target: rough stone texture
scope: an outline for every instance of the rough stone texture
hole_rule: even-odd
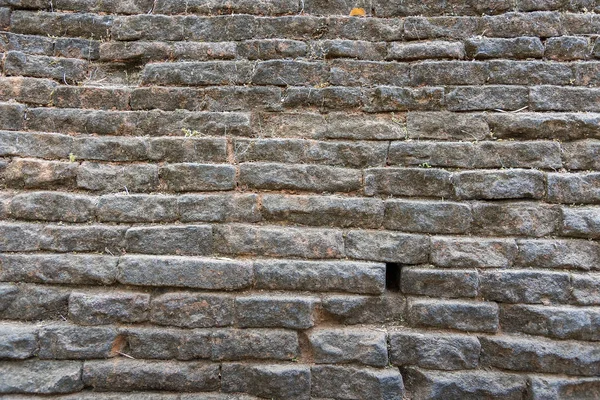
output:
[[[258,209],[258,196],[254,194],[244,194],[240,195],[224,194],[213,194],[209,195],[185,195],[177,197],[177,206],[179,214],[179,219],[183,222],[205,221],[206,222],[256,222],[260,220],[261,216]]]
[[[593,173],[571,174],[565,174],[553,173],[548,175],[548,200],[554,203],[574,204],[583,204],[587,203],[596,204],[600,203],[600,173],[594,172]]]
[[[218,376],[219,370],[218,365],[199,362],[170,362],[166,363],[149,361],[133,360],[112,360],[110,361],[89,361],[84,364],[82,379],[85,385],[91,387],[97,391],[108,391],[159,390],[182,391],[213,391],[219,388],[219,380]]]
[[[43,161],[23,159],[14,159],[4,171],[4,178],[6,185],[13,188],[34,189],[50,189],[62,186],[70,187],[74,185],[78,173],[76,164],[48,161]]]
[[[125,237],[125,243],[126,251],[133,253],[167,254],[188,255],[206,255],[212,253],[212,230],[210,226],[198,225],[188,225],[184,227],[172,226],[174,227],[149,227],[131,228],[127,230]]]
[[[210,294],[205,295],[192,293],[180,292],[168,293],[153,298],[150,305],[150,321],[160,325],[167,325],[190,328],[199,328],[229,326],[234,322],[234,298],[226,295]]]
[[[448,370],[455,370],[476,368],[478,364],[481,347],[477,338],[468,335],[456,334],[423,333],[409,330],[390,332],[390,360],[393,365],[404,366],[417,366],[425,368]]]
[[[596,378],[565,378],[543,377],[534,377],[531,381],[531,387],[532,399],[536,400],[545,399],[592,399],[600,395],[600,381]]]
[[[597,0],[102,0],[0,0],[0,397],[31,400],[40,398],[129,400],[388,399],[582,399],[599,397],[600,251],[600,6]]]
[[[476,297],[479,285],[479,278],[476,269],[458,269],[444,270],[433,267],[403,267],[401,270],[401,289],[403,293],[415,295],[419,295],[454,298],[457,297]]]
[[[72,292],[69,298],[69,315],[72,320],[81,325],[100,325],[118,322],[127,323],[143,322],[147,319],[150,301],[150,295],[144,293],[122,292],[111,292],[107,293],[97,292]]]
[[[575,302],[582,305],[596,305],[600,304],[600,284],[598,281],[599,274],[578,274],[573,276],[572,280],[573,290],[572,295]]]
[[[470,231],[476,234],[507,236],[513,235],[524,236],[541,237],[554,234],[558,229],[560,218],[559,209],[554,206],[542,205],[531,203],[517,202],[503,203],[499,204],[493,203],[480,203],[472,204],[472,210],[473,220]]]
[[[212,359],[218,360],[270,359],[287,360],[296,359],[300,351],[299,347],[298,336],[294,331],[286,330],[246,329],[240,329],[238,330],[223,330],[215,332],[212,336]]]
[[[446,96],[447,108],[452,111],[467,111],[490,110],[519,110],[528,105],[529,90],[526,87],[512,86],[489,85],[491,86],[460,86],[448,88]]]
[[[0,281],[43,283],[101,284],[107,285],[115,282],[118,258],[110,256],[86,255],[21,255],[1,254],[0,259]]]
[[[408,314],[411,325],[419,327],[447,328],[470,332],[471,331],[491,332],[492,333],[496,332],[498,328],[498,307],[496,303],[471,301],[451,300],[415,299],[409,300],[408,309]]]
[[[109,327],[83,327],[60,324],[45,326],[39,330],[39,359],[83,359],[106,358],[116,355],[119,348],[116,329]]]
[[[312,165],[290,165],[267,163],[243,163],[240,168],[240,184],[254,189],[275,190],[294,190],[318,192],[352,192],[358,190],[361,185],[361,171],[351,169]]]
[[[600,335],[598,331],[598,325],[600,322],[600,312],[596,309],[585,309],[562,307],[557,307],[534,305],[512,305],[501,308],[500,320],[504,331],[511,332],[520,332],[560,339],[570,339],[592,341],[596,341],[600,340]]]
[[[477,59],[500,58],[541,58],[544,54],[544,46],[538,37],[522,37],[520,38],[484,38],[470,39],[465,42],[465,48],[467,57]]]
[[[131,196],[102,196],[98,201],[97,218],[103,222],[134,222],[138,221],[151,222],[171,222],[176,220],[176,199],[162,196],[153,196],[133,195]]]
[[[486,168],[515,168],[522,167],[526,168],[535,167],[544,169],[551,168],[558,168],[562,166],[560,146],[556,143],[550,142],[514,143],[485,141],[480,143],[456,142],[440,143],[436,142],[404,141],[391,142],[388,162],[395,165],[416,166],[429,165],[433,167]]]
[[[311,258],[340,258],[344,253],[343,239],[341,231],[330,229],[308,229],[273,227],[266,227],[242,225],[223,225],[216,228],[214,234],[214,243],[216,252],[224,254],[237,255],[250,255]]]
[[[2,362],[0,368],[3,378],[0,384],[0,393],[21,393],[44,394],[69,393],[79,391],[84,387],[81,378],[82,363],[75,361],[44,361],[32,360],[29,361]]]
[[[387,58],[389,59],[403,61],[409,61],[421,59],[435,59],[439,58],[458,59],[464,58],[464,47],[462,43],[458,42],[437,41],[435,42],[411,43],[404,43],[394,42],[389,50]]]
[[[485,366],[494,366],[509,370],[522,371],[541,372],[587,376],[597,376],[600,366],[596,343],[590,343],[566,341],[555,341],[539,338],[499,337],[481,337],[482,353],[481,363]]]
[[[369,398],[372,399],[401,400],[404,390],[402,377],[397,369],[387,369],[379,370],[371,368],[345,367],[335,366],[316,366],[311,368],[312,376],[311,384],[312,388],[311,394],[315,397],[320,398],[359,399]]]
[[[188,287],[206,289],[221,289],[228,290],[244,288],[250,285],[253,274],[252,267],[249,263],[212,259],[173,257],[127,256],[122,258],[119,264],[118,281],[125,284],[155,286]]]
[[[158,168],[154,165],[130,164],[127,169],[117,165],[111,165],[89,162],[83,162],[77,172],[77,187],[88,191],[103,193],[127,192],[142,193],[155,191],[158,187]]]
[[[508,113],[489,114],[486,118],[489,124],[489,127],[494,136],[503,139],[551,139],[556,138],[560,140],[573,140],[587,138],[598,138],[598,133],[597,122],[598,114],[590,113],[534,113],[529,112],[525,113],[506,114]]]
[[[465,233],[469,228],[471,220],[471,210],[467,205],[453,202],[434,202],[390,200],[386,202],[385,216],[386,214],[386,219],[384,224],[387,229],[403,230],[411,232],[448,234],[455,233]]]
[[[526,389],[527,382],[525,378],[517,375],[493,372],[479,371],[475,372],[467,371],[447,372],[433,371],[412,367],[405,370],[407,391],[414,393],[415,399],[446,399],[450,398],[475,399],[487,398],[492,399],[506,399],[517,400],[522,399]]]
[[[200,191],[209,191],[230,190],[234,188],[235,184],[234,179],[236,171],[232,166],[226,165],[221,166],[198,164],[172,164],[160,169],[160,177],[165,181],[168,190],[177,192]]]
[[[122,227],[118,227],[93,224],[80,226],[76,225],[47,225],[43,231],[43,236],[40,241],[40,248],[44,250],[49,250],[59,252],[103,252],[109,254],[119,252],[124,246],[124,239],[127,228]]]
[[[489,171],[465,172],[457,174],[453,176],[453,182],[456,189],[456,195],[462,199],[504,199],[527,198],[540,199],[545,193],[545,176],[538,171],[518,170],[513,170],[509,171]]]
[[[37,343],[38,331],[37,327],[22,324],[2,323],[0,326],[0,359],[26,359],[32,357],[37,353],[38,345]]]
[[[403,297],[398,296],[392,292],[385,296],[362,296],[330,295],[322,299],[322,308],[328,316],[341,323],[349,325],[360,324],[382,324],[397,321],[401,321],[405,313],[405,302]]]
[[[255,288],[259,289],[282,290],[340,291],[363,294],[379,294],[385,291],[385,265],[376,263],[325,261],[306,261],[284,260],[275,261],[259,260],[254,262]]]
[[[429,254],[429,239],[425,236],[391,232],[363,231],[355,230],[347,233],[345,239],[345,249],[349,257],[359,259],[394,262],[405,264],[419,264],[427,261]]]
[[[598,269],[600,260],[600,244],[594,241],[576,240],[530,240],[524,239],[517,242],[519,248],[516,263],[521,266],[532,267],[574,269],[579,269],[583,270]]]
[[[315,329],[308,336],[315,362],[323,364],[334,363],[358,363],[371,366],[380,367],[385,367],[388,363],[386,334],[383,332],[371,331],[360,329]]]
[[[308,366],[292,365],[258,365],[236,364],[224,364],[221,372],[222,376],[222,388],[224,392],[243,392],[267,398],[294,399],[309,399],[311,391],[311,383],[310,370]]]
[[[210,359],[212,354],[212,335],[211,331],[204,329],[200,329],[188,330],[164,328],[144,327],[131,327],[119,329],[120,334],[126,339],[127,346],[125,350],[127,354],[137,359],[174,359],[181,360]]]
[[[500,268],[509,267],[512,265],[517,254],[518,248],[515,240],[489,240],[473,239],[451,238],[436,238],[432,240],[431,262],[435,265],[442,267],[451,267],[466,268],[473,267],[477,268],[494,267]]]
[[[274,296],[259,295],[255,296],[241,296],[236,298],[235,310],[238,326],[243,327],[277,327],[297,329],[306,329],[312,327],[314,323],[313,312],[318,299],[313,297],[283,296]]]
[[[561,272],[557,272],[528,270],[490,270],[481,272],[479,276],[480,292],[484,298],[494,301],[510,303],[532,303],[565,302],[569,296],[569,274]]]
[[[370,169],[365,172],[365,193],[368,195],[386,195],[430,197],[449,197],[452,193],[452,189],[450,179],[451,174],[446,171],[434,169],[387,169]]]
[[[263,214],[267,220],[278,221],[288,221],[308,225],[328,225],[345,227],[378,228],[382,223],[384,212],[384,203],[376,199],[362,199],[308,196],[288,196],[266,195],[262,197]]]
[[[67,312],[67,305],[69,294],[68,289],[54,288],[50,287],[12,284],[0,284],[0,294],[2,294],[2,299],[0,303],[0,315],[3,319],[14,320],[52,320],[63,319]]]
[[[357,142],[341,141],[310,141],[294,138],[287,139],[240,139],[234,141],[234,151],[236,159],[241,162],[252,161],[276,161],[284,163],[307,163],[325,164],[342,167],[359,168],[370,166],[380,166],[385,164],[387,148],[387,143],[364,141]]]

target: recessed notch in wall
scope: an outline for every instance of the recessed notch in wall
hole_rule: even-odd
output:
[[[392,291],[396,292],[400,290],[400,283],[401,265],[397,263],[386,263],[386,291]]]

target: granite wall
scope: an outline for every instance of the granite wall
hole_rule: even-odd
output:
[[[0,398],[120,399],[472,399],[600,399],[600,46],[599,0],[237,0],[0,0]]]

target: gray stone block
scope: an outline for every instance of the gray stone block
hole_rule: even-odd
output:
[[[480,361],[483,366],[492,366],[510,370],[586,376],[597,376],[600,368],[599,356],[596,343],[591,343],[568,341],[553,341],[548,339],[502,336],[496,337],[480,337],[482,348],[482,356]]]
[[[527,380],[522,376],[497,372],[477,371],[459,371],[453,372],[431,371],[412,367],[404,370],[407,392],[412,393],[415,399],[432,399],[443,400],[451,398],[472,400],[484,398],[497,399],[518,400],[522,398],[527,389]]]
[[[34,325],[18,324],[5,322],[0,324],[0,359],[27,359],[37,354],[38,348],[37,337],[38,339],[38,327]]]
[[[186,225],[184,226],[135,227],[128,229],[125,235],[125,247],[126,251],[131,253],[154,254],[191,255],[210,255],[212,252],[212,228],[208,225]]]
[[[243,392],[262,397],[284,399],[309,399],[311,394],[311,376],[309,366],[295,365],[259,364],[258,365],[248,364],[224,364],[221,371],[222,377],[222,390],[225,392]]]
[[[385,367],[388,363],[387,336],[385,332],[373,330],[352,328],[334,329],[336,328],[326,329],[321,328],[313,330],[308,334],[308,339],[311,346],[313,359],[316,363],[325,364],[333,364],[356,363],[377,367]]]
[[[449,370],[472,369],[478,366],[481,347],[478,339],[472,336],[460,334],[437,333],[424,331],[403,330],[390,332],[390,363],[399,366],[415,366],[439,370]]]
[[[150,295],[145,293],[139,293],[122,291],[98,292],[72,292],[69,298],[69,316],[75,323],[83,325],[102,325],[114,323],[134,323],[147,321],[150,301]]]
[[[120,259],[119,266],[118,281],[124,284],[152,286],[185,287],[204,289],[215,289],[230,290],[248,287],[252,284],[253,274],[252,265],[248,262],[231,260],[169,256],[158,257],[146,256],[124,256]]]
[[[39,359],[83,359],[106,358],[115,356],[120,349],[121,342],[117,336],[117,332],[115,328],[111,327],[80,327],[75,325],[59,324],[55,324],[42,327],[39,332]]]
[[[473,269],[457,269],[445,270],[436,268],[424,267],[402,267],[401,272],[400,286],[402,293],[416,295],[421,295],[435,297],[446,297],[450,298],[459,297],[476,297],[478,293],[479,281],[477,270]]]
[[[115,282],[118,257],[94,255],[61,255],[55,254],[41,255],[1,254],[0,259],[0,281],[42,283],[75,284],[110,284]]]
[[[311,384],[311,394],[316,397],[324,398],[350,399],[355,400],[367,398],[381,400],[398,400],[402,399],[404,392],[404,387],[402,377],[397,369],[377,369],[365,367],[364,368],[347,366],[325,366],[315,366],[311,368],[312,375]]]
[[[201,294],[181,292],[173,292],[160,295],[152,299],[150,307],[150,322],[160,325],[165,325],[188,328],[201,328],[229,326],[233,324],[235,315],[234,312],[234,299],[232,296],[217,294]]]
[[[238,296],[235,300],[235,308],[237,324],[240,327],[276,327],[296,329],[308,329],[314,325],[314,309],[319,300],[315,297],[283,296],[279,295],[248,295],[246,296]]]
[[[156,390],[179,391],[216,391],[219,387],[219,365],[200,362],[151,361],[118,359],[109,361],[89,361],[84,364],[82,379],[85,385],[91,387],[97,391],[113,391]]]
[[[8,394],[13,393],[46,394],[71,393],[83,389],[83,383],[81,379],[82,362],[76,361],[52,361],[30,360],[26,361],[4,362],[0,363],[0,374],[4,377],[0,382],[0,393]]]
[[[392,232],[357,230],[353,230],[346,233],[345,238],[345,249],[348,257],[358,259],[392,262],[404,264],[418,264],[427,262],[429,257],[430,243],[429,238],[423,235],[417,235]]]
[[[279,260],[275,261],[265,260],[256,260],[254,264],[255,281],[254,288],[261,290],[295,290],[324,292],[329,291],[340,291],[363,294],[381,294],[385,289],[385,264],[344,261],[313,261]]]
[[[470,332],[474,331],[495,333],[499,327],[499,311],[497,303],[476,301],[458,300],[446,300],[413,298],[408,301],[408,309],[409,321],[412,326],[453,329]]]

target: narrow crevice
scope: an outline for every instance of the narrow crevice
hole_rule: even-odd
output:
[[[386,263],[386,284],[385,286],[387,291],[394,292],[400,292],[401,265],[397,263]]]

